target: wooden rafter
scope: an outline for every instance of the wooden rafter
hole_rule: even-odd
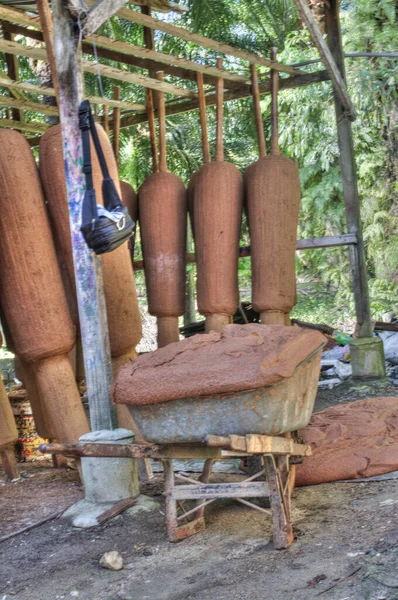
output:
[[[42,134],[51,126],[44,123],[32,122],[28,122],[16,121],[8,119],[0,119],[0,127],[7,128],[15,129],[32,133],[38,133]]]
[[[102,75],[122,82],[135,84],[178,96],[192,98],[198,96],[195,92],[164,82],[160,82],[151,78],[124,70],[115,68],[110,66],[87,61],[83,61],[83,70],[86,72],[97,74],[98,70]],[[41,48],[23,45],[19,43],[0,39],[0,51],[15,55],[24,56],[40,60],[47,60],[47,53],[45,48]]]
[[[5,96],[0,96],[0,106],[10,107],[14,109],[21,110],[26,110],[33,111],[39,114],[45,114],[53,116],[58,116],[58,110],[55,106],[51,106],[40,103],[34,102],[27,100],[20,100],[13,98]]]
[[[185,80],[196,81],[196,72],[203,72],[204,84],[215,85],[219,75],[216,67],[209,67],[183,58],[161,53],[155,53],[149,57],[145,48],[111,40],[102,36],[94,36],[96,44],[96,52],[99,57],[156,72],[162,70],[167,74]],[[19,25],[8,23],[7,27],[10,32],[39,41],[45,41],[42,32],[38,30]],[[243,85],[248,78],[228,71],[223,71],[224,88],[229,89],[235,89]],[[94,47],[89,40],[82,43],[83,53],[95,56]],[[102,42],[102,38],[107,41]]]
[[[281,79],[279,89],[290,89],[330,80],[330,76],[326,70],[323,70],[291,78]],[[199,98],[193,100],[170,103],[166,105],[166,116],[170,116],[193,110],[199,108]],[[134,125],[148,121],[146,112],[141,114],[131,115],[125,115],[121,120],[121,128],[125,128]],[[228,101],[245,98],[251,96],[250,88],[245,87],[235,91],[229,91],[224,94],[224,101]],[[271,90],[270,80],[268,79],[259,85],[260,94],[268,94]],[[210,93],[206,95],[206,106],[216,105],[216,97],[215,93]]]
[[[55,92],[54,88],[35,85],[28,82],[18,81],[14,81],[6,77],[0,76],[0,87],[4,87],[13,90],[19,90],[42,95],[55,96]],[[123,101],[117,101],[105,98],[93,96],[88,96],[87,98],[91,103],[95,104],[113,106],[118,106],[118,107],[135,111],[145,111],[145,104],[132,103]]]
[[[298,69],[276,62],[267,59],[254,53],[250,52],[219,42],[198,34],[189,31],[183,28],[164,21],[158,20],[133,10],[126,8],[122,8],[116,13],[120,18],[142,25],[146,27],[164,32],[173,36],[226,55],[235,57],[248,62],[265,66],[283,72],[293,75],[301,73]]]

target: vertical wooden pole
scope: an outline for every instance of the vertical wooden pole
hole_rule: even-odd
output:
[[[223,93],[223,79],[218,77],[216,84],[216,140],[215,161],[224,161],[223,131],[224,98]],[[222,70],[223,66],[223,61],[219,58],[217,61],[217,68]]]
[[[115,106],[113,110],[113,148],[116,162],[119,169],[120,140],[120,120],[121,114],[120,107]],[[113,99],[119,101],[120,99],[120,86],[115,86],[113,90]]]
[[[18,81],[19,77],[19,73],[18,60],[17,56],[5,53],[5,57],[7,66],[7,73],[10,78],[15,81]],[[11,109],[12,119],[16,121],[23,121],[23,111],[14,108]],[[4,40],[10,41],[14,41],[14,34],[7,31],[4,23],[2,26],[3,30],[3,34]]]
[[[59,103],[59,97],[54,50],[54,32],[52,18],[49,5],[48,0],[36,0],[44,40],[46,45],[47,55],[50,66],[52,82],[56,96],[57,106]]]
[[[93,430],[104,429],[112,429],[115,416],[112,410],[109,392],[112,381],[112,374],[104,294],[100,259],[87,246],[80,231],[82,206],[85,189],[85,179],[82,172],[83,156],[78,114],[79,106],[83,93],[83,82],[81,64],[81,56],[75,24],[63,0],[53,0],[54,47],[59,91],[59,108],[62,131],[66,181],[68,199],[79,315],[90,411],[91,426]]]
[[[365,255],[363,241],[359,199],[351,123],[340,99],[334,89],[334,101],[337,125],[340,160],[348,233],[355,233],[358,240],[357,245],[349,245],[349,252],[354,294],[359,337],[372,337],[373,331],[371,318]],[[330,0],[325,5],[325,22],[328,46],[345,82],[344,56],[342,47],[339,14],[339,0]]]

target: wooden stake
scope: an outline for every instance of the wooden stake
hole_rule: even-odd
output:
[[[121,113],[120,108],[115,106],[113,110],[113,148],[116,161],[118,168],[119,166],[120,144],[120,121]],[[115,86],[113,90],[113,99],[117,101],[121,100],[120,99],[120,86]]]
[[[100,259],[88,248],[80,231],[81,221],[82,203],[85,192],[85,181],[82,172],[83,156],[78,114],[80,102],[83,96],[83,83],[80,51],[78,47],[78,35],[70,12],[62,0],[52,0],[54,30],[56,67],[59,86],[59,106],[62,134],[68,199],[79,316],[89,400],[91,426],[93,430],[112,429],[114,421],[109,392],[112,382],[112,375],[105,303]]]
[[[108,136],[109,136],[110,129],[109,126],[109,112],[108,105],[104,105],[103,108],[103,125],[104,129]]]
[[[266,156],[266,148],[264,131],[262,115],[260,105],[260,96],[258,82],[258,77],[256,65],[252,64],[250,66],[252,87],[253,103],[256,130],[258,143],[259,153],[259,157],[262,158]]]
[[[203,162],[206,163],[210,162],[210,150],[209,145],[207,128],[206,109],[206,102],[204,90],[203,75],[202,73],[197,73],[197,83],[198,89],[199,105],[200,121],[202,138],[203,158]]]
[[[280,155],[279,145],[278,138],[278,98],[279,80],[279,76],[278,71],[272,69],[271,72],[271,155]],[[276,48],[272,48],[271,53],[271,60],[276,61]]]
[[[159,169],[156,137],[155,116],[154,112],[153,91],[147,87],[146,92],[146,101],[148,120],[150,139],[152,162],[152,169],[155,174]]]
[[[216,84],[216,142],[215,161],[224,161],[223,133],[223,80],[219,78]],[[217,68],[222,69],[223,62],[220,57],[217,61]]]
[[[162,91],[157,91],[158,105],[159,127],[159,168],[161,172],[167,172],[166,145],[166,125],[165,121],[166,117],[165,109],[164,92]],[[162,82],[163,79],[163,72],[159,71],[157,74],[157,79]]]

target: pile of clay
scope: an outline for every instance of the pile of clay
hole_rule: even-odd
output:
[[[381,397],[352,402],[329,408],[313,415],[309,424],[301,433],[306,443],[311,445],[313,454],[297,467],[296,485],[301,486],[318,484],[340,480],[370,477],[398,470],[398,397]]]
[[[177,399],[236,392],[258,388],[270,385],[292,376],[299,365],[308,357],[323,346],[325,339],[323,335],[314,330],[276,325],[246,324],[248,325],[227,325],[223,331],[194,336],[141,356],[137,360],[122,367],[118,374],[112,389],[112,399],[117,404],[140,405],[155,404]]]

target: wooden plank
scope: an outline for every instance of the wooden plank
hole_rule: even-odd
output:
[[[279,90],[290,89],[330,80],[329,74],[324,70],[308,74],[295,77],[287,78],[280,80]],[[197,109],[199,108],[199,97],[193,100],[170,103],[166,105],[166,116],[170,116]],[[227,91],[224,95],[224,102],[252,96],[249,86],[244,86],[243,88],[232,91]],[[121,123],[122,128],[142,123],[147,121],[147,115],[145,113],[138,115],[126,116],[122,118]],[[270,80],[266,80],[259,85],[260,94],[268,94],[271,90]],[[210,93],[205,96],[207,106],[216,105],[216,93]]]
[[[77,44],[73,19],[70,12],[62,0],[52,0],[53,19],[54,23],[55,55],[59,87],[59,105],[63,144],[72,243],[80,326],[92,430],[112,429],[115,421],[115,417],[110,398],[110,389],[112,382],[112,373],[100,258],[88,248],[80,231],[82,204],[85,193],[85,179],[82,173],[83,157],[79,119],[79,106],[83,96],[83,79],[80,53]]]
[[[0,106],[12,107],[17,109],[33,111],[40,114],[45,114],[53,116],[58,116],[58,108],[53,106],[46,105],[31,101],[27,100],[18,100],[14,98],[4,96],[0,96]]]
[[[190,90],[165,82],[150,78],[146,76],[102,64],[102,63],[97,66],[94,62],[83,61],[83,70],[90,73],[97,74],[99,69],[101,75],[121,82],[134,84],[153,89],[165,93],[172,94],[179,97],[192,98],[196,98],[197,94]]]
[[[370,307],[366,262],[362,234],[362,227],[354,150],[351,124],[343,101],[335,88],[334,100],[340,153],[339,157],[343,186],[343,193],[348,231],[357,236],[357,244],[350,247],[350,259],[357,323],[358,337],[372,337],[373,331]],[[327,35],[327,43],[343,79],[345,78],[344,59],[341,38],[339,15],[339,5],[338,0],[331,0],[325,6],[325,23]]]
[[[266,454],[270,453],[275,454],[289,454],[297,456],[307,456],[311,455],[311,449],[309,445],[295,443],[292,438],[286,438],[275,436],[269,436],[253,434],[249,435],[246,435],[246,451],[250,454]]]
[[[136,23],[152,29],[157,30],[198,45],[202,47],[211,49],[221,54],[235,57],[248,62],[261,65],[294,75],[301,73],[298,69],[277,62],[273,62],[259,55],[213,40],[209,38],[189,31],[183,28],[164,21],[158,20],[130,9],[126,8],[122,8],[117,13],[118,16],[128,21]]]
[[[127,445],[117,444],[96,444],[92,443],[64,444],[47,443],[40,446],[40,451],[44,454],[48,453],[55,454],[62,454],[66,456],[83,457],[141,458],[147,458],[157,453],[159,447],[155,445],[131,444]]]
[[[357,245],[357,236],[354,232],[350,234],[343,234],[335,236],[328,236],[321,238],[312,238],[304,240],[296,240],[296,250],[299,251],[309,249],[326,248],[331,247],[348,246]],[[250,257],[251,253],[251,247],[249,246],[239,248],[239,258]],[[140,270],[144,269],[144,261],[136,261],[132,264],[135,270]],[[194,263],[196,260],[196,255],[193,253],[188,253],[186,257],[186,263]]]
[[[268,485],[264,482],[250,482],[246,483],[245,481],[236,483],[216,483],[212,484],[186,485],[182,484],[174,487],[172,495],[173,499],[178,500],[192,500],[207,499],[224,498],[257,497],[266,496],[268,493]]]
[[[169,536],[169,541],[174,542],[178,542],[182,540],[197,534],[205,530],[205,521],[203,517],[200,517],[190,522],[175,528],[172,540]]]
[[[36,0],[36,4],[38,9],[40,22],[46,47],[46,50],[51,72],[51,77],[56,99],[57,99],[57,105],[59,101],[58,85],[55,60],[54,47],[54,33],[51,13],[48,0]]]
[[[192,81],[196,81],[196,72],[203,72],[204,84],[215,85],[217,77],[211,73],[216,73],[217,69],[188,60],[182,57],[160,53],[151,54],[148,56],[144,48],[101,36],[93,36],[96,42],[96,52],[98,57],[146,69],[155,73],[160,70],[175,77]],[[40,41],[45,41],[42,32],[19,25],[7,23],[7,29],[11,32]],[[229,89],[236,89],[245,83],[247,77],[224,70],[224,88]],[[94,48],[89,40],[82,43],[83,53],[95,56]]]
[[[89,10],[83,26],[83,38],[90,37],[96,31],[122,7],[123,7],[127,0],[98,0]]]
[[[114,40],[103,36],[95,35],[93,39],[97,47],[108,49],[129,56],[129,55],[153,61],[158,64],[171,65],[182,69],[201,73],[205,76],[210,76],[212,79],[212,83],[215,83],[216,78],[220,77],[226,80],[242,84],[249,83],[251,78],[245,76],[229,72],[231,71],[220,70],[215,67],[207,66],[175,55],[158,52],[152,49],[148,49],[120,41]]]
[[[302,20],[308,28],[311,38],[317,48],[328,71],[337,94],[344,109],[344,112],[347,118],[352,121],[356,119],[356,111],[350,99],[346,85],[341,72],[330,49],[327,44],[315,20],[306,0],[294,0],[297,9]],[[325,13],[327,7],[325,4]]]
[[[0,127],[33,133],[43,133],[51,126],[44,123],[33,122],[15,121],[8,119],[0,119]]]
[[[4,87],[15,90],[22,90],[28,92],[42,95],[55,96],[55,92],[54,88],[40,86],[27,82],[10,80],[10,79],[0,74],[0,87]],[[112,99],[102,98],[104,97],[88,96],[87,99],[93,104],[99,104],[101,105],[105,104],[109,106],[118,106],[118,107],[136,111],[144,111],[146,107],[144,104],[133,103],[122,101],[117,102]]]
[[[153,89],[181,97],[196,98],[197,94],[190,90],[165,82],[160,82],[151,78],[124,70],[115,68],[108,65],[94,63],[87,61],[82,61],[83,70],[90,73],[97,74],[98,69],[102,76],[108,77],[126,83],[130,83]],[[33,58],[37,60],[47,60],[47,53],[44,48],[40,48],[28,46],[15,42],[0,39],[0,52],[5,52],[11,54]]]

